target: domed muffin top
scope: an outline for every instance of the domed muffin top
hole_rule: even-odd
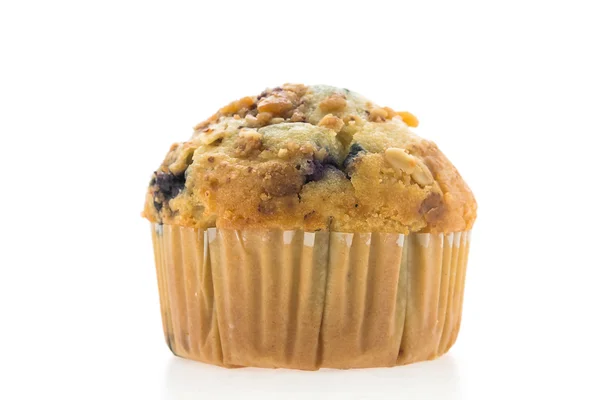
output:
[[[427,232],[434,233],[470,230],[476,216],[476,202],[470,190],[455,168],[433,142],[421,138],[409,130],[419,124],[412,114],[378,106],[353,91],[327,86],[310,86],[286,84],[252,97],[244,97],[225,106],[207,120],[197,125],[191,138],[185,142],[173,144],[161,165],[153,174],[147,193],[143,216],[154,222],[201,228],[215,227],[237,229],[302,229],[308,231],[327,230],[341,232]]]

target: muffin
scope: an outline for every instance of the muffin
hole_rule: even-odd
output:
[[[461,321],[466,265],[477,205],[471,191],[457,171],[435,144],[416,135],[409,128],[419,124],[412,114],[378,106],[355,92],[328,86],[285,85],[234,101],[197,126],[188,142],[173,143],[160,167],[153,174],[147,191],[143,215],[151,224],[164,332],[167,344],[175,355],[227,367],[244,366],[305,369],[385,367],[433,359],[447,352],[456,340]]]

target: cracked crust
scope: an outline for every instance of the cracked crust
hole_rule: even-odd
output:
[[[470,230],[476,216],[476,202],[470,190],[458,172],[435,144],[412,133],[408,128],[419,123],[412,114],[378,106],[352,91],[326,86],[286,85],[265,91],[256,97],[245,97],[222,108],[207,120],[197,125],[190,140],[173,145],[158,170],[154,172],[147,192],[143,216],[153,222],[200,228],[264,229],[268,228],[341,231],[346,232],[448,232]]]

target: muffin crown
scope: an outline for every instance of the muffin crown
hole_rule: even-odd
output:
[[[195,127],[192,137],[186,142],[173,144],[161,165],[153,174],[147,193],[143,216],[153,222],[201,228],[215,227],[237,229],[302,229],[308,231],[326,230],[344,232],[450,232],[470,229],[476,217],[476,203],[471,191],[458,172],[435,144],[416,135],[409,128],[419,124],[412,114],[378,106],[353,91],[327,86],[310,86],[286,84],[252,97],[245,97],[231,103]]]

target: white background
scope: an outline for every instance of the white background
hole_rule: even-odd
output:
[[[597,383],[599,364],[599,211],[600,15],[593,1],[353,2],[321,2],[208,1],[195,3],[111,1],[3,1],[0,6],[0,210],[2,217],[0,248],[0,398],[155,399],[193,399],[237,396],[284,399],[291,398],[485,399],[498,398],[600,398]],[[140,217],[146,184],[172,142],[188,139],[194,125],[231,100],[286,82],[321,83],[350,88],[385,106],[412,111],[422,121],[416,132],[435,141],[456,165],[475,193],[479,206],[468,269],[462,331],[449,354],[436,361],[392,369],[306,372],[255,369],[227,370],[175,358],[164,345],[148,223]]]

